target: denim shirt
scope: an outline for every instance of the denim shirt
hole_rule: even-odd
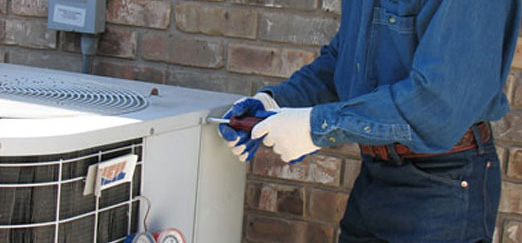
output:
[[[324,147],[347,142],[379,145],[400,143],[419,153],[433,153],[446,151],[454,146],[470,126],[478,122],[498,120],[508,112],[508,102],[502,90],[508,75],[516,44],[520,19],[520,0],[343,0],[341,23],[339,30],[329,44],[321,48],[321,54],[310,64],[297,71],[286,81],[277,85],[265,87],[260,91],[269,91],[281,107],[313,107],[310,120],[312,140],[318,146]]]

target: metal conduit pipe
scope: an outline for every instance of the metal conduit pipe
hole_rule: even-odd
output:
[[[88,34],[82,34],[81,37],[81,43],[82,63],[81,72],[86,74],[90,74],[92,73],[92,69],[94,57],[95,53],[96,55],[98,44],[98,35]]]

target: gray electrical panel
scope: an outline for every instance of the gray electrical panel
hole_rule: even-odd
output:
[[[51,29],[76,32],[81,33],[95,34],[103,32],[105,28],[105,20],[106,0],[49,0],[48,17],[48,28]]]

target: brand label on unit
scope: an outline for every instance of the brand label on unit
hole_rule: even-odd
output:
[[[76,26],[81,27],[85,27],[86,11],[85,9],[56,4],[54,10],[53,21],[59,23]]]
[[[105,161],[89,166],[84,191],[84,196],[94,192],[95,196],[99,196],[102,190],[127,182],[131,181],[133,177],[135,166],[137,162],[138,156],[133,154],[130,154]]]

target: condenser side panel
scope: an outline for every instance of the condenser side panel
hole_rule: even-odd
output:
[[[231,152],[222,139],[218,136],[217,127],[213,124],[207,124],[202,126],[200,165],[196,214],[195,243],[237,243],[241,242],[245,185],[246,181],[246,163],[240,162]]]
[[[152,136],[146,138],[144,142],[144,168],[143,195],[150,199],[152,206],[148,222],[148,232],[155,232],[160,230],[174,227],[182,231],[186,238],[187,242],[192,242],[195,210],[196,190],[196,186],[198,174],[198,164],[201,126],[195,126],[184,129]],[[146,207],[142,201],[140,208],[140,217],[143,219]]]

